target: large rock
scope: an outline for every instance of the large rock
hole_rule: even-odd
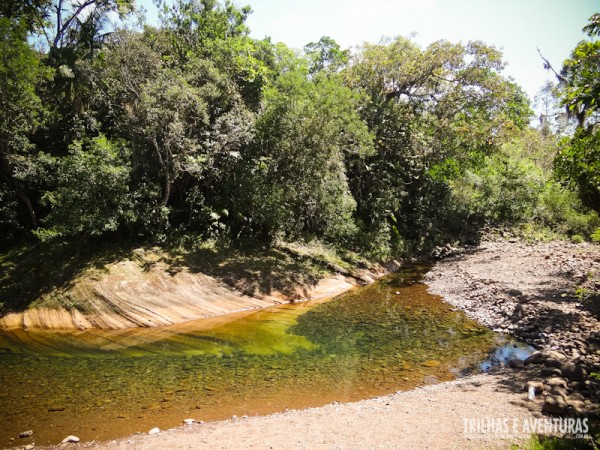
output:
[[[516,359],[512,359],[510,360],[509,361],[509,367],[515,369],[520,369],[524,367],[524,363],[522,360]]]
[[[524,363],[525,365],[532,364],[546,364],[547,360],[559,361],[563,362],[566,361],[566,356],[556,351],[550,350],[544,351],[536,351],[532,353],[529,357],[525,359]]]
[[[587,413],[587,409],[585,404],[584,401],[576,399],[571,399],[570,397],[566,399],[566,402],[570,409],[571,413],[579,416],[586,415]]]
[[[543,352],[539,351],[535,351],[523,361],[525,365],[534,364],[540,364],[544,363],[547,358],[545,354]]]
[[[532,380],[527,382],[524,386],[524,390],[527,391],[532,387],[535,389],[535,394],[537,395],[541,394],[544,390],[544,386],[543,382],[534,380]]]
[[[554,377],[549,379],[545,382],[551,387],[561,387],[566,389],[567,387],[567,382],[563,379],[558,377]]]
[[[558,415],[562,415],[568,412],[569,406],[565,400],[562,396],[554,395],[548,395],[542,408],[542,412],[548,414]]]
[[[544,365],[547,367],[553,367],[558,368],[560,369],[563,364],[563,362],[559,360],[553,358],[549,358],[544,361]]]
[[[586,370],[579,364],[570,363],[566,363],[561,366],[561,371],[563,376],[572,381],[582,381],[586,378],[587,374]]]
[[[551,350],[546,350],[548,351],[544,351],[544,353],[546,357],[546,359],[550,359],[549,358],[561,361],[566,361],[567,357],[563,354],[559,352]]]
[[[562,396],[566,398],[569,395],[567,389],[566,389],[563,387],[556,386],[551,388],[551,394]]]
[[[562,374],[561,370],[555,367],[545,367],[541,369],[541,375],[545,377],[553,377],[558,376],[558,377],[562,376]]]

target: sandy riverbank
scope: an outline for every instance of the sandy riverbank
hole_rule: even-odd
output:
[[[95,449],[198,449],[358,449],[371,448],[394,449],[404,448],[421,449],[502,449],[523,441],[523,436],[517,437],[501,433],[465,433],[465,420],[491,418],[509,418],[520,423],[540,416],[538,404],[527,401],[521,390],[523,375],[518,380],[500,373],[492,375],[483,374],[456,381],[439,384],[354,403],[330,405],[298,411],[290,411],[263,417],[240,418],[212,423],[186,425],[154,435],[134,435],[128,438],[100,443],[88,443],[84,447]]]

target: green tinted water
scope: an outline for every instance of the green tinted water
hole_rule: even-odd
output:
[[[327,302],[308,302],[202,320],[171,327],[114,331],[54,332],[17,330],[0,332],[0,445],[57,443],[71,433],[85,440],[107,439],[157,427],[164,428],[179,425],[183,419],[210,420],[320,405],[334,401],[352,401],[448,379],[483,360],[494,346],[494,335],[428,293],[418,281],[426,268],[412,267],[391,275],[368,287],[357,289]],[[21,431],[34,430],[34,437],[11,442]]]

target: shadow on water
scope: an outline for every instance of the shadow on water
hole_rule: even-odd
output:
[[[353,401],[453,378],[467,369],[477,367],[497,345],[495,335],[427,292],[426,286],[419,282],[427,267],[418,265],[405,268],[369,286],[353,290],[332,300],[288,304],[263,310],[246,312],[162,328],[112,331],[53,332],[18,330],[0,332],[0,444],[7,445],[23,431],[33,429],[36,444],[55,444],[70,433],[86,440],[108,439],[150,429],[176,426],[185,418],[211,420],[322,405],[334,401]],[[507,349],[495,356],[502,359]]]

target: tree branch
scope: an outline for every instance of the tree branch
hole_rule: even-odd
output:
[[[551,63],[543,56],[539,48],[537,48],[538,53],[544,62],[544,65],[545,69],[550,70],[554,73],[558,80],[563,83],[567,83],[567,80],[562,76],[558,73],[556,71],[553,67]]]
[[[60,14],[59,12],[57,23],[57,34],[54,40],[54,47],[57,47],[58,43],[61,39],[64,33],[73,21],[84,9],[96,3],[96,0],[87,0],[79,6],[71,16],[61,26],[60,21]],[[61,8],[62,0],[59,3],[59,8]]]

